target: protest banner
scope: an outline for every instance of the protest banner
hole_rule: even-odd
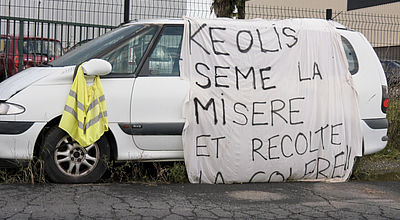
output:
[[[293,180],[327,180],[344,181],[349,178],[356,155],[361,157],[362,141],[357,95],[352,85],[352,81],[340,36],[329,21],[313,19],[265,20],[202,19],[185,18],[184,36],[182,45],[181,78],[189,81],[190,89],[184,108],[185,126],[182,137],[183,141],[185,162],[190,182],[195,183],[233,183],[256,182],[275,182]]]

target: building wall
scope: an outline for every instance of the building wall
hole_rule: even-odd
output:
[[[326,9],[330,8],[334,10],[343,11],[347,11],[347,0],[249,0],[246,4],[253,4],[271,6],[278,6],[298,8]],[[383,14],[400,15],[400,2],[396,2],[394,3],[390,3],[382,5],[365,8],[354,10],[352,11],[356,12],[370,13],[379,14]]]

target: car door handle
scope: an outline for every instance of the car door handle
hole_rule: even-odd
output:
[[[175,123],[144,123],[140,124],[136,123],[129,124],[131,123],[119,123],[120,128],[127,134],[134,135],[181,135],[183,130],[184,124],[183,122],[179,122]]]

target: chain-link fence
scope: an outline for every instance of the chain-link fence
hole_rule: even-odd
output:
[[[130,4],[130,11],[129,20],[141,19],[162,18],[179,18],[183,16],[201,17],[204,18],[215,17],[215,15],[211,12],[210,8],[213,0],[148,0],[133,0]]]
[[[363,33],[370,42],[374,48],[381,60],[395,60],[400,61],[400,16],[390,15],[382,15],[366,13],[341,11],[332,11],[332,20],[333,20],[349,28],[357,31]],[[326,10],[316,9],[305,9],[282,7],[273,7],[248,4],[246,7],[246,18],[284,19],[289,18],[315,18],[326,19]]]
[[[116,27],[114,26],[98,25],[79,23],[56,21],[51,20],[31,19],[15,17],[0,16],[0,81],[28,67],[40,65],[45,62],[49,62],[57,58],[73,48],[85,42],[97,37]]]

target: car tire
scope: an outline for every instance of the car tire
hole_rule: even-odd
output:
[[[95,143],[86,147],[82,147],[64,131],[58,127],[52,127],[45,137],[41,155],[44,162],[45,171],[48,177],[52,182],[63,183],[89,183],[98,181],[104,174],[107,168],[107,162],[110,157],[110,153],[108,141],[104,135]]]

